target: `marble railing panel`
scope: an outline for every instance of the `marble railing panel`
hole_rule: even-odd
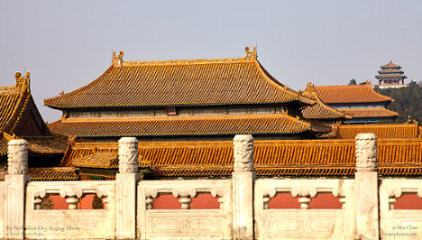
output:
[[[5,185],[4,181],[1,181],[0,184],[0,239],[3,239],[4,237],[4,217],[3,217],[5,214],[4,210],[5,205],[6,193]]]
[[[407,210],[402,209],[394,209],[394,204],[397,198],[401,197],[404,194],[415,194],[422,199],[422,179],[382,179],[380,189],[380,202],[381,234],[381,239],[422,239],[422,209],[416,209]]]
[[[72,239],[101,238],[115,238],[115,220],[116,216],[115,203],[115,185],[114,181],[75,181],[73,182],[29,182],[27,186],[26,196],[25,235],[28,239],[35,238],[40,239],[53,237],[57,239],[72,238]],[[63,210],[45,209],[37,209],[36,204],[36,200],[50,194],[59,194],[67,200],[72,199],[69,203],[69,209]],[[97,194],[98,197],[105,197],[106,204],[104,209],[77,209],[77,203],[74,201],[79,201],[84,194]],[[76,208],[70,207],[73,203]]]
[[[353,180],[337,179],[258,179],[255,183],[255,235],[256,239],[342,239],[353,234],[354,205]],[[311,197],[315,197],[319,193],[330,193],[339,198],[343,205],[342,209],[309,209],[309,204],[311,201]],[[268,209],[268,203],[270,198],[275,196],[278,193],[289,193],[294,197],[299,197],[300,209]]]
[[[138,203],[137,230],[138,238],[145,239],[231,239],[231,234],[232,212],[231,180],[158,180],[150,181],[146,180],[138,183]],[[189,209],[190,199],[195,197],[199,193],[210,193],[214,197],[219,197],[220,209]],[[179,197],[182,209],[152,209],[153,200],[160,194],[171,194],[175,197]]]

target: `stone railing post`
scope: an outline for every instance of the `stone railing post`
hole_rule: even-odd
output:
[[[254,149],[253,144],[253,139],[252,135],[236,135],[233,140],[234,146],[234,170],[232,176],[233,202],[233,239],[254,239],[254,223],[253,209],[254,203],[253,198],[255,175],[253,161],[253,153]]]
[[[379,211],[378,182],[377,159],[377,138],[375,134],[369,133],[364,133],[356,135],[356,162],[355,185],[356,223],[357,230],[356,234],[359,239],[379,239]]]
[[[29,181],[28,168],[28,143],[24,140],[11,140],[8,144],[8,172],[5,177],[6,191],[5,216],[5,222],[4,220],[5,227],[4,231],[6,239],[24,239],[25,230],[25,192],[26,182]]]
[[[119,140],[119,172],[116,176],[116,233],[117,239],[136,239],[136,194],[137,182],[139,178],[138,169],[138,143],[136,138],[132,137],[124,137]]]

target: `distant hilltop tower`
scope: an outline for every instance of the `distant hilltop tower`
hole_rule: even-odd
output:
[[[379,81],[378,87],[382,89],[389,88],[398,88],[405,87],[408,85],[404,83],[404,81],[407,77],[401,69],[401,66],[394,64],[391,60],[388,64],[381,66],[381,70],[377,72],[380,74],[374,77]]]

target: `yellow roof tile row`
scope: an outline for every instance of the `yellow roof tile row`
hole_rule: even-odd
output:
[[[254,145],[255,151],[254,158],[257,175],[268,176],[306,175],[310,176],[343,175],[353,175],[355,167],[355,140],[255,140]],[[139,167],[148,167],[154,176],[226,176],[231,174],[233,163],[233,149],[231,141],[221,141],[183,142],[139,142]],[[422,139],[390,139],[386,140],[380,139],[378,143],[378,161],[380,175],[413,175],[422,171]],[[110,155],[109,159],[116,159],[118,155],[118,143],[108,143],[104,145],[100,142],[92,142],[90,143],[77,143],[72,147],[63,162],[67,162],[69,166],[103,168],[103,162],[99,161],[97,157],[92,157],[103,152]],[[113,166],[117,168],[117,163]]]
[[[307,86],[306,90],[304,91],[302,95],[315,101],[315,104],[306,106],[303,107],[302,114],[305,119],[339,119],[348,118],[348,116],[341,111],[327,105],[322,102],[318,96],[315,91],[315,87],[310,83],[308,83]]]
[[[101,119],[97,119],[76,121],[60,121],[49,124],[49,127],[53,132],[64,135],[74,135],[79,137],[130,136],[166,136],[231,135],[240,133],[263,134],[295,134],[312,130],[311,123],[292,117],[284,113],[280,114],[244,115],[226,115],[195,117],[196,118],[172,116],[174,117],[153,118],[121,119],[118,121],[109,121]],[[320,129],[327,132],[331,129]]]
[[[396,112],[392,111],[385,108],[353,108],[349,109],[341,109],[342,113],[343,112],[347,115],[352,117],[353,118],[393,118],[398,116],[400,115]]]
[[[418,127],[418,124],[352,124],[348,125],[344,124],[337,127],[336,138],[347,139],[354,139],[357,134],[362,133],[373,133],[380,139],[404,139],[421,138],[422,130],[421,132],[421,127]]]
[[[64,181],[75,180],[79,180],[80,178],[75,168],[69,167],[55,167],[53,168],[30,168],[29,167],[28,172],[32,181]]]
[[[319,98],[326,104],[332,104],[355,103],[371,103],[388,102],[392,102],[393,100],[392,98],[385,96],[379,94],[373,90],[370,84],[363,85],[350,85],[328,86],[315,86],[315,90]]]

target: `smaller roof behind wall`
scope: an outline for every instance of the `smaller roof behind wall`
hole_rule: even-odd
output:
[[[406,124],[354,124],[346,125],[348,124],[338,125],[333,127],[333,133],[335,136],[335,138],[348,139],[354,139],[357,134],[362,133],[373,133],[380,139],[406,139],[421,138],[422,133],[421,131],[422,127],[418,127],[418,123],[416,122],[414,123]]]
[[[49,168],[29,168],[28,170],[28,174],[29,174],[32,181],[64,181],[79,180],[80,178],[78,174],[76,169],[72,167],[53,167]]]
[[[384,96],[374,91],[371,85],[367,80],[367,83],[362,85],[349,85],[327,86],[315,86],[315,90],[317,94],[321,101],[327,104],[335,104],[368,103],[378,103],[391,102],[395,101],[390,97]]]
[[[353,176],[355,171],[355,140],[334,140],[254,140],[254,156],[256,175],[261,176],[281,177],[288,176]],[[233,141],[182,141],[180,142],[139,142],[138,150],[140,167],[149,169],[152,176],[159,177],[217,177],[230,176],[233,169]],[[401,176],[416,176],[422,174],[422,139],[379,139],[378,144],[378,159],[379,171],[381,175]],[[118,157],[118,143],[85,142],[76,144],[71,147],[62,162],[64,166],[95,168],[117,168],[119,164],[115,162]],[[104,163],[104,159],[95,155],[103,156],[108,155],[109,163]]]
[[[315,86],[310,82],[308,82],[305,90],[302,94],[302,96],[306,97],[315,101],[315,104],[306,106],[303,107],[302,114],[305,119],[340,119],[351,118],[343,112],[323,103],[316,93]]]
[[[345,108],[340,110],[349,116],[353,118],[395,118],[399,116],[400,115],[396,112],[392,111],[385,108],[351,108],[349,109]]]

